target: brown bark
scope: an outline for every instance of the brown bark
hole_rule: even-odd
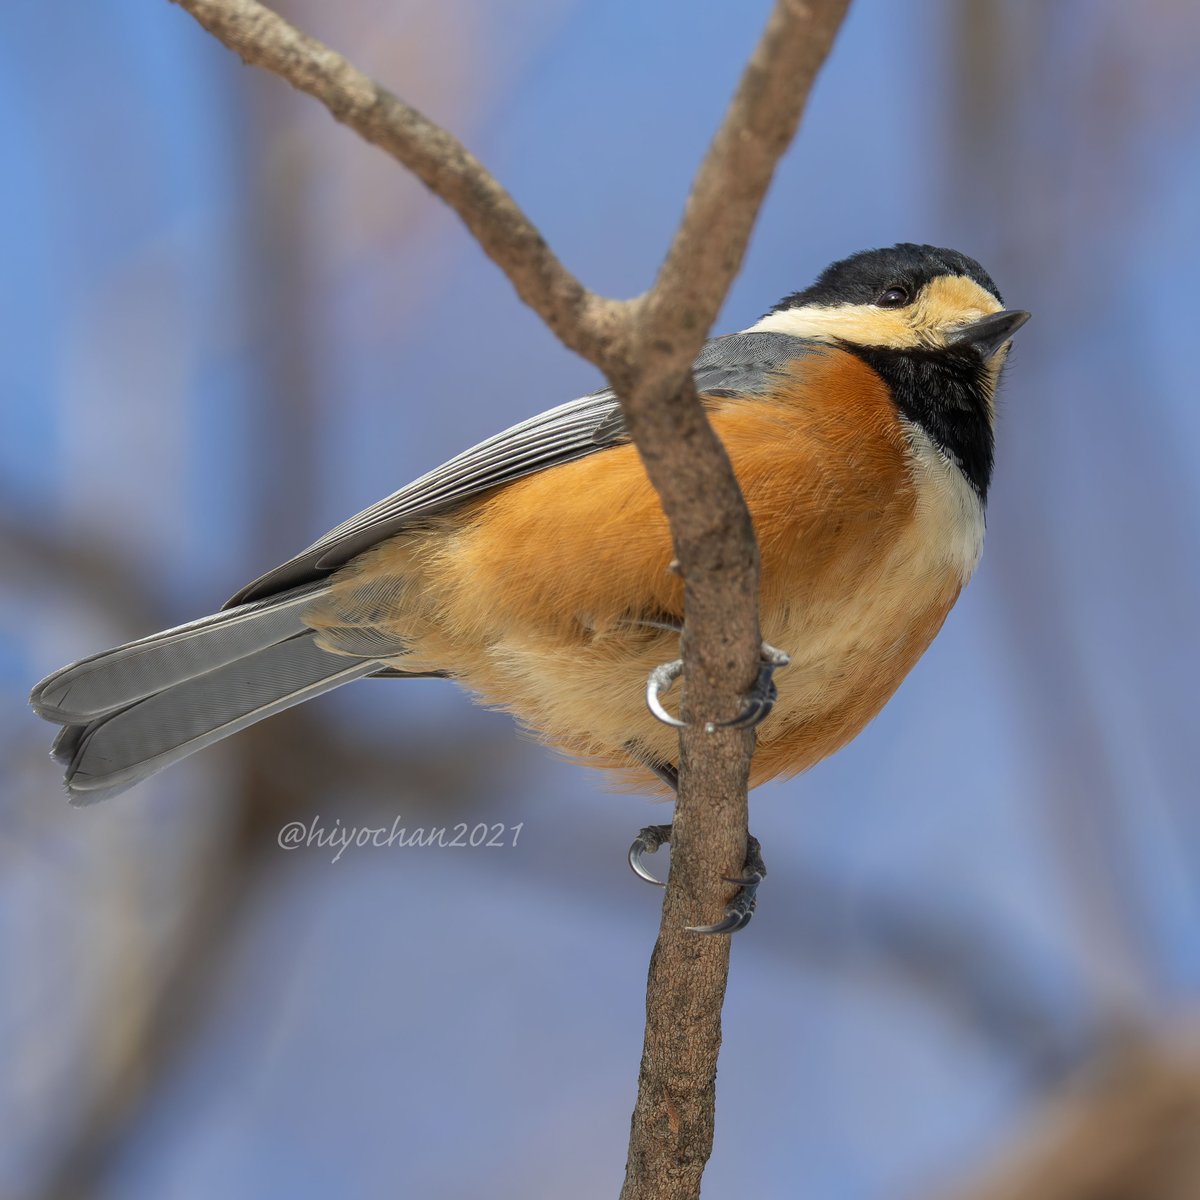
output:
[[[601,368],[620,395],[627,422],[670,523],[685,588],[686,626],[683,713],[690,723],[681,740],[681,768],[670,879],[648,984],[646,1037],[623,1197],[694,1197],[712,1142],[716,1063],[729,952],[728,939],[698,937],[682,927],[718,920],[747,850],[746,788],[754,734],[742,731],[704,732],[705,722],[734,716],[758,670],[758,555],[751,521],[724,449],[710,428],[690,383],[690,368],[737,270],[775,165],[794,134],[814,77],[829,50],[850,0],[778,0],[693,185],[684,215],[653,289],[636,300],[616,301],[592,294],[563,266],[513,199],[459,141],[326,47],[253,0],[173,0],[248,63],[271,71],[324,103],[334,117],[405,165],[454,210],[525,301],[563,342]]]

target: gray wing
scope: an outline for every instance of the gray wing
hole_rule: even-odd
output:
[[[549,410],[512,427],[467,450],[333,529],[302,553],[246,586],[226,604],[227,608],[320,579],[365,550],[419,520],[447,510],[486,491],[542,469],[576,459],[629,440],[618,402],[611,390],[605,389]],[[707,341],[693,367],[697,389],[702,393],[729,397],[766,391],[773,371],[804,354],[820,350],[819,344],[776,332],[728,334]]]

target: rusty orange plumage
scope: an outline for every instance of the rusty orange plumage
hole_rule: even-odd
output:
[[[677,656],[683,601],[665,520],[610,392],[600,392],[536,417],[470,450],[350,521],[239,593],[224,612],[64,668],[39,684],[32,701],[41,714],[63,726],[55,745],[73,800],[82,803],[121,791],[184,755],[302,699],[369,674],[441,674],[458,680],[487,703],[506,709],[549,744],[575,757],[652,783],[676,761],[677,735],[646,710],[645,681],[654,667]],[[1005,312],[994,284],[973,259],[935,247],[904,245],[835,263],[811,288],[788,298],[747,331],[711,341],[696,362],[696,382],[746,496],[762,551],[761,623],[765,639],[792,655],[773,708],[760,727],[751,784],[803,770],[846,743],[879,711],[935,636],[978,560],[992,453],[993,398],[1009,339],[1027,314]]]
[[[628,444],[517,481],[426,528],[394,536],[336,574],[329,594],[305,615],[310,626],[341,628],[362,611],[362,596],[396,595],[385,623],[406,648],[390,665],[407,670],[446,672],[565,752],[605,767],[630,769],[631,754],[670,763],[678,736],[652,717],[641,700],[645,678],[654,665],[677,654],[677,636],[669,630],[632,623],[640,617],[683,619],[683,588],[671,570],[672,546],[666,521],[634,447]],[[846,352],[831,347],[805,359],[803,372],[784,371],[754,404],[709,398],[710,418],[729,453],[761,541],[763,634],[768,642],[800,650],[782,698],[760,729],[752,782],[803,770],[846,742],[880,709],[937,631],[963,583],[951,565],[902,584],[889,579],[889,558],[914,524],[918,494],[907,467],[906,438],[885,385],[864,363]],[[858,635],[840,619],[887,583],[897,586],[897,601],[918,610],[894,614],[907,627],[902,647],[847,644]],[[801,648],[824,638],[829,641],[810,657]],[[878,632],[890,644],[896,635],[885,621]],[[645,769],[631,778],[653,784]]]

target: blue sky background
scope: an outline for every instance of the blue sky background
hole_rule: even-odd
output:
[[[621,865],[631,833],[662,812],[551,756],[445,683],[361,684],[190,762],[99,809],[68,811],[45,753],[50,733],[24,706],[30,684],[69,659],[214,609],[247,579],[468,443],[597,384],[594,370],[557,345],[450,216],[399,170],[281,83],[244,68],[178,9],[159,0],[10,0],[0,18],[0,385],[0,550],[0,863],[0,1195],[39,1197],[74,1169],[99,1197],[613,1195],[622,1175],[658,899]],[[752,822],[772,869],[753,928],[735,943],[709,1193],[893,1200],[966,1177],[1122,1026],[1162,1030],[1191,1010],[1200,992],[1196,714],[1200,488],[1194,348],[1200,193],[1200,20],[1188,5],[857,0],[776,181],[717,329],[741,328],[839,255],[903,239],[952,245],[983,260],[1012,304],[1034,311],[1011,360],[984,563],[940,637],[888,708],[850,748],[801,778],[755,792]],[[599,291],[630,296],[650,283],[702,153],[769,7],[557,0],[359,0],[339,6],[296,0],[285,11],[463,137],[516,195],[569,266]],[[388,827],[398,815],[409,825],[523,821],[516,848],[282,852],[273,835],[284,819]]]

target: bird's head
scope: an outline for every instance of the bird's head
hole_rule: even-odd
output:
[[[888,248],[863,251],[829,266],[811,287],[786,297],[753,328],[757,330],[773,330],[815,340],[901,353],[941,353],[977,365],[993,385],[1003,363],[1012,334],[1030,317],[1026,311],[1004,309],[996,284],[978,262],[956,251],[932,246],[904,243]]]
[[[945,456],[957,464],[982,501],[986,497],[993,465],[995,408],[994,397],[1013,333],[1030,317],[1026,311],[1005,309],[995,283],[976,261],[956,251],[906,242],[889,248],[864,251],[829,266],[812,286],[785,298],[751,330],[755,332],[773,331],[838,346],[864,360],[886,384],[901,415],[922,430]]]

